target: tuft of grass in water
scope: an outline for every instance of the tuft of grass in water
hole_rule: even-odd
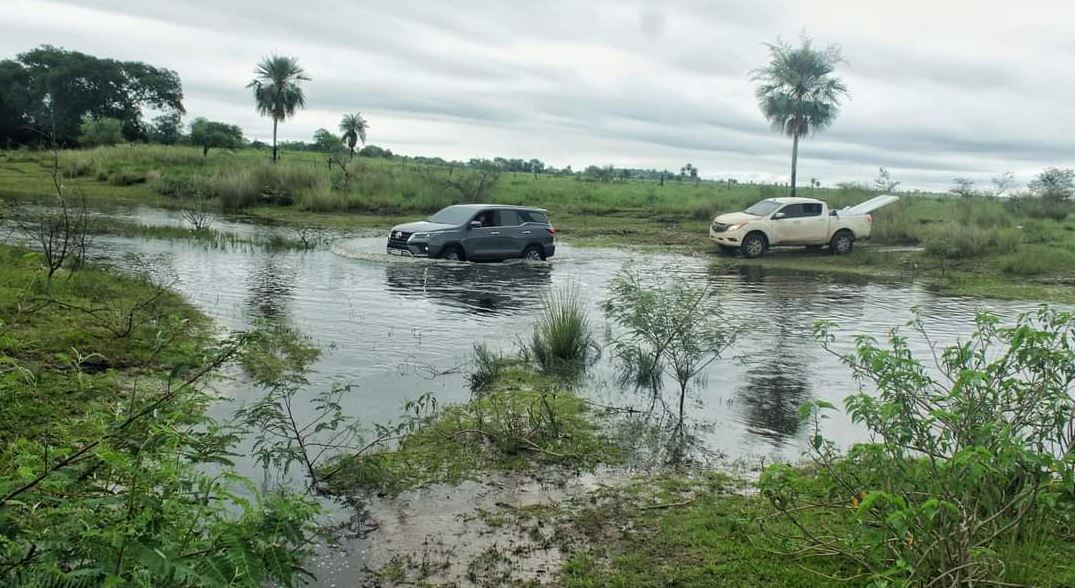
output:
[[[492,350],[483,343],[474,343],[475,370],[468,375],[468,380],[471,390],[476,392],[488,389],[498,381],[505,365],[505,361],[502,355]]]
[[[587,364],[596,351],[596,346],[581,296],[576,288],[564,288],[551,291],[543,297],[543,306],[534,326],[534,332],[530,346],[530,355],[545,372],[576,372]]]

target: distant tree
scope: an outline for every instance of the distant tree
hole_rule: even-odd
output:
[[[106,146],[115,145],[123,141],[123,123],[119,119],[104,117],[95,119],[87,115],[80,126],[79,144],[85,147]]]
[[[121,62],[45,45],[21,54],[14,60],[0,62],[0,136],[8,136],[21,143],[33,143],[48,135],[63,145],[72,145],[78,141],[84,116],[88,115],[94,119],[110,118],[121,121],[122,134],[126,140],[134,141],[148,138],[148,130],[142,119],[144,110],[150,109],[179,114],[183,113],[181,84],[177,74],[170,70],[153,67],[140,62]]]
[[[803,36],[801,47],[795,48],[780,40],[773,44],[767,44],[770,54],[770,64],[752,71],[752,79],[759,82],[755,92],[762,112],[774,130],[793,138],[790,195],[795,197],[796,189],[798,147],[800,138],[822,130],[831,125],[837,114],[841,98],[848,95],[847,87],[834,73],[836,65],[844,62],[838,46],[832,45],[823,50],[814,49],[810,38]]]
[[[182,116],[178,113],[166,113],[158,116],[154,118],[151,128],[151,139],[156,143],[166,145],[173,145],[179,142],[182,138]]]
[[[873,187],[874,191],[884,194],[894,192],[901,182],[893,179],[890,173],[883,165],[879,170],[878,176],[873,180]]]
[[[359,157],[382,158],[391,158],[393,155],[392,151],[375,145],[367,145],[358,152]]]
[[[337,151],[342,151],[344,148],[344,141],[328,130],[323,128],[319,128],[314,132],[313,139],[313,146],[315,150],[330,153]]]
[[[270,116],[273,121],[273,145],[272,158],[274,162],[278,160],[277,141],[277,128],[279,123],[294,115],[297,110],[306,106],[301,83],[310,79],[299,65],[296,58],[276,55],[272,55],[263,59],[254,70],[256,77],[246,86],[253,89],[257,111],[263,116]]]
[[[546,170],[546,164],[538,159],[531,159],[529,162],[529,166],[530,170],[535,176],[542,173]]]
[[[234,149],[242,146],[243,142],[242,130],[237,126],[219,122],[210,121],[204,118],[199,117],[192,122],[190,135],[191,143],[202,147],[204,157],[206,157],[210,148]]]
[[[975,186],[975,182],[969,179],[961,177],[953,178],[953,185],[949,190],[950,193],[963,197],[971,197],[979,194]]]
[[[1031,192],[1045,200],[1058,202],[1071,200],[1075,194],[1075,170],[1069,169],[1062,169],[1053,167],[1042,171],[1028,186]]]
[[[1003,197],[1009,195],[1011,191],[1015,188],[1016,183],[1015,178],[1013,173],[1009,171],[994,176],[991,181],[993,188],[992,195],[995,197]]]
[[[345,114],[339,125],[339,130],[343,133],[342,138],[350,151],[350,157],[353,158],[355,154],[357,145],[360,141],[364,147],[366,145],[368,125],[367,121],[362,117],[360,113]]]

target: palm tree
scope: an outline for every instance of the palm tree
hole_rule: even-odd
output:
[[[367,133],[369,126],[366,120],[358,113],[344,115],[339,126],[339,130],[343,133],[342,137],[350,150],[351,159],[354,155],[356,145],[360,140],[364,147],[366,143]]]
[[[256,106],[260,115],[273,117],[273,162],[277,161],[277,124],[294,115],[297,109],[305,107],[305,99],[300,83],[309,79],[294,57],[273,55],[263,59],[254,70],[256,77],[246,87],[253,88]]]
[[[831,125],[836,116],[841,97],[848,95],[848,89],[841,80],[833,75],[836,65],[844,62],[838,46],[832,45],[823,50],[814,50],[811,39],[804,36],[800,47],[794,48],[779,39],[776,44],[766,44],[770,52],[771,60],[768,66],[752,70],[752,79],[760,83],[756,89],[756,96],[764,116],[771,124],[773,130],[787,135],[793,138],[791,177],[791,197],[796,195],[796,182],[798,147],[800,137],[819,131]]]

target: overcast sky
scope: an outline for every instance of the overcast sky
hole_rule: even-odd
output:
[[[959,175],[987,183],[992,175],[1011,170],[1023,184],[1044,166],[1075,166],[1075,1],[1027,1],[713,0],[608,0],[521,2],[506,0],[167,0],[3,0],[0,9],[0,59],[46,43],[101,56],[142,61],[176,70],[183,81],[188,118],[203,116],[239,124],[249,138],[271,138],[271,121],[257,117],[247,84],[258,59],[273,52],[296,56],[312,80],[305,85],[308,108],[281,126],[282,139],[308,139],[319,126],[335,130],[342,113],[360,111],[370,123],[369,141],[402,153],[460,159],[478,157],[539,158],[557,167],[593,164],[677,169],[690,161],[707,177],[786,181],[791,141],[772,133],[757,108],[748,72],[768,59],[763,43],[780,37],[796,42],[804,29],[819,44],[839,43],[848,62],[840,71],[853,96],[830,129],[803,142],[800,152],[800,179],[818,178],[824,183],[871,180],[882,165],[907,186],[942,188]]]

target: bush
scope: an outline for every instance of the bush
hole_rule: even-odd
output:
[[[884,346],[867,337],[859,337],[852,353],[841,356],[865,391],[845,398],[845,407],[854,422],[865,427],[875,441],[853,446],[844,457],[821,434],[821,420],[832,405],[818,400],[804,407],[804,415],[813,420],[816,475],[781,464],[767,470],[760,483],[762,492],[781,513],[795,521],[835,505],[844,510],[855,529],[831,533],[826,520],[814,524],[798,538],[805,545],[789,547],[800,553],[842,558],[873,585],[1010,585],[1005,549],[1055,548],[1075,522],[1075,396],[1075,314],[1042,309],[1022,316],[1013,327],[1002,327],[994,315],[979,313],[976,330],[968,340],[946,348],[922,361],[914,357],[906,336],[894,332]],[[833,350],[832,324],[818,324],[814,332],[826,349]],[[815,482],[828,490],[821,500],[803,491]],[[929,336],[917,321],[911,323],[929,343]]]
[[[115,145],[123,141],[122,129],[123,123],[118,119],[106,117],[95,119],[87,118],[81,123],[80,128],[79,144],[85,147],[106,146]]]
[[[970,259],[997,252],[1015,251],[1021,242],[1020,232],[1010,229],[984,229],[972,226],[945,224],[932,227],[925,235],[924,243],[927,254],[944,259]]]
[[[1075,206],[1070,201],[1053,200],[1031,196],[1011,197],[1007,203],[1007,209],[1014,215],[1040,219],[1051,219],[1059,222],[1067,218]]]

